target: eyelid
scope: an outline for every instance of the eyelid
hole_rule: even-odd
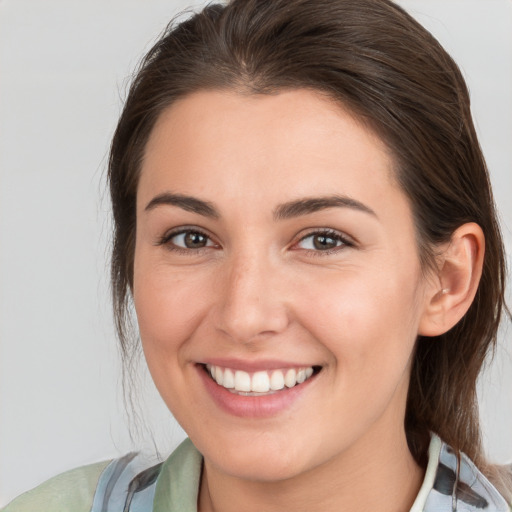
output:
[[[293,250],[301,250],[316,254],[317,255],[326,255],[343,250],[343,248],[356,246],[356,241],[348,235],[338,230],[331,228],[310,228],[307,232],[298,234],[295,242],[291,245]],[[321,235],[332,238],[341,242],[342,244],[333,248],[324,250],[295,248],[299,243],[314,235]]]
[[[189,233],[191,232],[200,234],[206,237],[213,245],[208,245],[204,247],[195,249],[188,248],[184,248],[173,244],[172,247],[169,248],[176,251],[191,252],[198,252],[202,250],[211,248],[219,245],[209,233],[205,230],[196,226],[184,225],[186,226],[179,226],[171,229],[165,232],[163,236],[159,237],[155,244],[155,245],[160,246],[171,245],[170,242],[172,238],[181,234]]]

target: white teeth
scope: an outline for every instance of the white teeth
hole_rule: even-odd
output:
[[[229,369],[225,369],[224,371],[223,382],[222,386],[228,389],[233,389],[235,386],[235,380],[233,371]]]
[[[276,392],[285,388],[291,388],[298,384],[302,384],[306,380],[312,376],[314,372],[313,367],[290,368],[286,370],[280,370],[258,371],[252,374],[241,370],[235,370],[207,364],[206,367],[213,379],[221,386],[234,392],[261,394]]]
[[[267,393],[270,389],[270,380],[267,371],[260,371],[253,374],[252,378],[251,391],[258,392]]]
[[[282,371],[274,371],[270,379],[270,389],[273,390],[279,390],[283,389],[285,385],[284,376]]]
[[[215,379],[218,385],[223,385],[223,373],[222,368],[218,367],[215,367]]]
[[[236,391],[249,392],[251,391],[251,377],[247,372],[238,370],[235,372],[234,383],[234,387]]]
[[[285,385],[289,388],[295,386],[296,382],[296,370],[294,369],[289,369],[286,373],[285,377],[284,378]]]

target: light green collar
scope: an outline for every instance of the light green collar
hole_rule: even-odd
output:
[[[172,454],[165,462],[162,467],[160,474],[156,483],[156,489],[153,507],[153,512],[197,512],[197,504],[202,465],[203,458],[188,437]]]

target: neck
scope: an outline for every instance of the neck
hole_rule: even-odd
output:
[[[244,480],[218,471],[205,460],[198,504],[198,512],[233,512],[241,510],[245,512],[274,512],[286,510],[300,512],[349,510],[355,512],[374,510],[381,512],[407,512],[413,503],[423,478],[424,470],[417,465],[408,449],[405,432],[384,432],[371,433],[348,450],[317,467],[286,480],[266,482]]]

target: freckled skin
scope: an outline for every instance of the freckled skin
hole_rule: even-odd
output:
[[[381,141],[335,104],[311,91],[297,90],[266,96],[242,96],[233,92],[201,91],[177,102],[161,116],[148,142],[137,195],[137,230],[134,276],[134,298],[144,351],[152,376],[165,402],[204,456],[211,495],[216,487],[219,501],[229,481],[232,497],[247,482],[297,489],[300,482],[322,482],[317,489],[330,496],[332,485],[338,485],[342,496],[345,485],[371,498],[368,481],[376,488],[387,485],[392,496],[409,501],[420,484],[421,470],[414,464],[406,445],[403,423],[412,351],[424,310],[428,284],[421,275],[409,202],[393,180],[393,163]],[[214,357],[249,359],[276,359],[322,366],[322,371],[293,406],[268,419],[240,418],[221,411],[204,389],[195,363]],[[342,206],[282,220],[273,219],[273,210],[280,204],[302,198],[335,195],[351,197],[369,207],[375,215]],[[219,212],[219,218],[208,218],[175,206],[164,205],[145,211],[152,198],[164,192],[180,193],[212,203]],[[167,232],[182,225],[205,233],[212,243],[200,249],[175,248],[179,238],[157,245]],[[328,253],[311,247],[311,228],[335,231],[352,241]],[[393,487],[400,476],[408,478],[399,491]]]

